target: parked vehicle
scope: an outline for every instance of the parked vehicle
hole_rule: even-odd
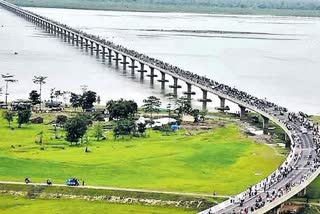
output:
[[[71,178],[66,181],[66,185],[71,186],[79,186],[79,180],[76,178]]]

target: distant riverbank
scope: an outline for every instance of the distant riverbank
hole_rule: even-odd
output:
[[[77,0],[58,0],[54,1],[46,0],[39,1],[27,0],[7,0],[20,6],[29,7],[63,8],[70,9],[77,9],[100,10],[125,11],[144,12],[171,12],[192,13],[215,14],[226,14],[249,15],[262,15],[285,16],[295,16],[316,17],[320,17],[320,13],[319,10],[286,9],[267,9],[251,8],[229,7],[222,7],[210,6],[198,4],[153,4],[146,4],[133,2],[111,1],[104,1],[92,0],[94,1],[85,0],[80,2]]]

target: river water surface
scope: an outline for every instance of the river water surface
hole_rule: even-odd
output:
[[[102,37],[191,71],[214,79],[246,91],[261,98],[265,98],[296,111],[302,110],[314,114],[320,114],[320,74],[318,70],[320,66],[320,18],[256,16],[215,15],[172,13],[126,12],[36,8],[27,9],[71,26]],[[152,94],[160,95],[159,86],[149,87],[147,77],[142,84],[139,78],[114,67],[82,49],[74,46],[60,38],[50,35],[19,17],[0,8],[0,40],[0,69],[2,73],[6,72],[15,73],[19,82],[10,85],[11,99],[27,95],[35,87],[32,83],[32,76],[37,75],[47,75],[48,79],[45,89],[48,95],[50,88],[55,87],[59,89],[80,92],[80,85],[87,85],[91,89],[97,91],[104,101],[108,99],[121,97],[135,99],[140,102],[145,97]],[[214,100],[212,107],[217,105],[217,99],[212,94],[210,98]],[[199,90],[196,97],[201,95]]]

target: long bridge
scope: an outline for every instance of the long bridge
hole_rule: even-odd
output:
[[[202,214],[265,213],[270,212],[277,213],[282,204],[292,197],[298,194],[304,194],[306,187],[320,174],[319,159],[319,127],[316,127],[301,114],[290,113],[284,108],[263,99],[259,99],[244,92],[216,82],[207,78],[183,70],[171,65],[120,46],[100,38],[72,28],[57,22],[23,9],[6,1],[0,0],[0,6],[20,16],[44,29],[49,33],[60,36],[73,42],[72,44],[90,49],[92,53],[95,52],[104,59],[108,58],[110,63],[114,62],[117,67],[122,64],[124,70],[130,68],[133,74],[136,72],[140,72],[140,77],[142,80],[147,72],[146,67],[149,67],[149,72],[150,84],[153,84],[160,73],[160,78],[156,80],[161,84],[161,89],[165,89],[167,81],[166,76],[173,78],[173,85],[168,86],[173,89],[173,95],[177,97],[178,91],[181,87],[177,81],[187,84],[187,91],[183,93],[186,95],[188,100],[196,93],[192,91],[192,87],[196,87],[202,90],[202,99],[198,100],[202,103],[202,109],[207,109],[207,103],[212,101],[208,97],[208,93],[218,96],[220,100],[219,110],[226,110],[225,101],[227,100],[238,105],[240,109],[240,117],[245,116],[247,110],[255,112],[261,115],[263,119],[263,128],[267,130],[269,119],[283,129],[291,143],[290,152],[285,161],[272,173],[257,184],[234,196],[225,201],[199,213]],[[301,126],[307,126],[306,132],[301,130]],[[141,66],[136,66],[137,62]]]

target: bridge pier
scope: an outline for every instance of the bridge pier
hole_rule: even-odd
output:
[[[80,36],[76,35],[76,44],[78,47],[79,43],[79,37]]]
[[[70,31],[66,32],[68,33],[68,42],[70,42]]]
[[[187,91],[182,93],[187,96],[187,99],[190,103],[192,99],[192,95],[194,95],[197,93],[193,92],[192,91],[192,84],[188,83],[186,83],[187,85]]]
[[[99,44],[95,43],[96,47],[96,55],[99,56],[100,48]]]
[[[182,87],[179,85],[178,84],[178,78],[177,78],[173,76],[172,76],[174,83],[173,81],[173,85],[171,85],[168,87],[173,89],[173,96],[176,97],[177,97],[177,89]]]
[[[71,33],[71,36],[72,44],[74,44],[75,38],[75,34],[73,33]]]
[[[154,74],[154,67],[150,67],[149,65],[150,70],[150,74],[146,76],[150,77],[150,84],[153,85],[154,85],[154,78],[158,76]]]
[[[88,39],[85,39],[85,44],[86,50],[88,50],[89,44],[88,43]]]
[[[140,61],[140,70],[139,70],[136,72],[140,72],[140,80],[143,80],[144,78],[144,73],[145,73],[148,71],[144,69],[144,63],[141,63]]]
[[[112,55],[112,49],[109,49],[108,47],[108,53],[109,63],[113,62],[112,61],[112,57],[114,57],[114,55]]]
[[[307,190],[305,187],[304,189],[300,191],[297,195],[299,197],[303,197],[307,195]]]
[[[240,112],[240,119],[243,119],[245,117],[246,113],[246,108],[240,105],[239,104]]]
[[[218,97],[220,101],[220,106],[216,108],[218,110],[222,112],[226,111],[224,110],[228,110],[228,109],[225,105],[225,98],[218,96]]]
[[[165,77],[165,73],[161,71],[160,70],[161,75],[161,79],[160,80],[156,80],[161,83],[161,90],[164,90],[165,88],[165,83],[170,81],[168,80],[166,80]]]
[[[106,52],[105,51],[105,46],[102,46],[102,51],[101,55],[102,53],[102,58],[105,59]]]
[[[123,70],[126,70],[127,68],[127,64],[129,64],[129,62],[127,62],[127,56],[123,55],[122,54],[123,59],[124,60],[120,63],[123,64]]]
[[[83,46],[84,41],[83,43],[83,37],[80,36],[80,43],[81,49]]]
[[[266,134],[268,129],[269,123],[269,118],[268,118],[264,116],[262,116],[263,122],[263,130],[264,134]]]
[[[135,60],[131,58],[130,61],[131,59],[131,65],[128,67],[131,68],[131,73],[134,74],[135,68],[139,67],[137,66],[135,66]]]
[[[115,52],[115,58],[113,59],[115,62],[116,67],[117,69],[119,65],[119,61],[121,60],[119,57],[119,53],[117,52]]]
[[[207,96],[208,92],[205,90],[201,89],[203,93],[203,95],[202,99],[198,100],[201,102],[202,102],[202,109],[203,111],[207,110],[207,104],[208,102],[212,102],[212,101],[210,98],[209,100]]]
[[[90,45],[91,53],[93,53],[94,46],[93,45],[93,41],[90,41]]]

